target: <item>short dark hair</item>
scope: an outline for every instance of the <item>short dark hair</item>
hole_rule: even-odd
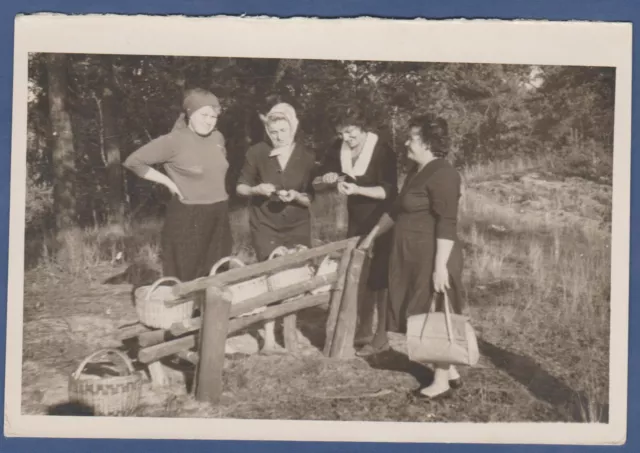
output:
[[[350,126],[354,126],[358,127],[364,131],[370,131],[372,127],[372,124],[370,116],[365,109],[358,105],[354,106],[351,106],[337,111],[332,120],[334,127],[338,128],[342,128]]]
[[[447,156],[449,152],[449,145],[448,122],[443,118],[431,113],[419,116],[410,119],[409,128],[418,128],[422,140],[425,144],[429,145],[432,153],[437,158],[443,158]]]

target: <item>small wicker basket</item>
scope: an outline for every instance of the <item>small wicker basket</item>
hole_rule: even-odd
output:
[[[176,277],[162,277],[151,285],[138,288],[135,292],[135,303],[136,309],[140,322],[152,328],[168,329],[174,324],[191,318],[193,314],[195,301],[191,299],[181,304],[174,305],[169,307],[165,305],[165,301],[174,299],[169,286],[159,286],[162,282],[172,281],[176,283],[181,283]]]
[[[130,359],[121,351],[114,349],[103,349],[93,353],[83,360],[69,379],[69,398],[71,402],[80,404],[92,410],[94,415],[111,416],[121,416],[130,414],[139,406],[142,386],[142,377],[140,373],[136,372]],[[123,360],[130,374],[118,376],[100,377],[81,374],[85,367],[92,359],[112,352]]]
[[[259,277],[244,281],[228,286],[227,288],[230,292],[232,296],[232,305],[239,303],[265,293],[269,291],[269,287],[267,279],[264,275]],[[246,265],[239,258],[233,257],[225,257],[215,263],[211,270],[210,275],[216,275],[221,266],[228,263],[233,263],[239,267],[243,267]],[[259,313],[267,309],[265,306],[240,315],[237,317],[243,317]]]

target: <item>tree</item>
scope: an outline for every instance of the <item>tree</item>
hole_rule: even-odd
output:
[[[56,230],[58,234],[63,233],[74,226],[76,222],[75,189],[74,185],[75,177],[75,159],[74,140],[71,119],[67,109],[67,56],[63,54],[48,54],[46,58],[48,83],[49,112],[51,125],[52,138],[53,192]]]

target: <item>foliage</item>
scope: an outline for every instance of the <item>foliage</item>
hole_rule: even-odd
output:
[[[256,113],[265,111],[276,98],[290,102],[297,108],[301,122],[302,140],[315,149],[320,160],[335,135],[331,122],[334,112],[354,104],[364,105],[379,133],[393,145],[399,160],[403,162],[406,125],[411,116],[429,111],[444,115],[449,121],[451,137],[451,157],[460,167],[515,157],[529,158],[541,153],[555,155],[559,168],[576,169],[581,176],[609,181],[611,169],[615,72],[612,68],[561,67],[491,64],[312,60],[296,60],[76,54],[68,56],[69,91],[67,103],[73,126],[76,167],[75,186],[79,226],[103,223],[107,218],[110,196],[118,194],[110,188],[104,140],[105,114],[113,115],[122,159],[144,143],[170,130],[179,114],[183,90],[197,86],[212,90],[221,100],[223,111],[218,127],[226,137],[231,167],[228,188],[232,190],[246,150],[251,143],[264,139],[264,129]],[[31,54],[29,68],[30,87],[28,164],[30,172],[39,183],[53,184],[51,160],[51,126],[47,106],[47,73],[43,54]],[[130,215],[156,215],[167,195],[164,189],[140,179],[127,172],[123,182]],[[114,90],[117,101],[114,113],[106,112],[102,103],[106,90]]]

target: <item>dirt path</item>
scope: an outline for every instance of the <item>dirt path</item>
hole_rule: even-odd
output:
[[[215,407],[197,403],[186,391],[192,377],[192,368],[170,363],[172,384],[163,390],[152,389],[149,382],[144,383],[142,403],[136,416],[170,416],[347,420],[447,421],[559,421],[571,418],[565,409],[536,397],[531,391],[485,357],[477,369],[461,371],[466,383],[449,401],[437,403],[418,402],[409,392],[431,379],[429,370],[409,362],[405,354],[404,339],[400,336],[391,336],[392,350],[368,360],[331,361],[321,354],[326,310],[318,308],[305,311],[299,317],[301,353],[296,356],[285,355],[267,356],[256,354],[258,347],[255,333],[235,337],[228,340],[228,359],[225,365],[225,391],[221,403]],[[129,285],[104,285],[99,282],[120,270],[107,267],[93,273],[93,280],[46,275],[34,271],[26,275],[22,403],[24,414],[64,414],[67,397],[68,377],[84,357],[99,348],[122,346],[111,337],[117,327],[136,320]]]

